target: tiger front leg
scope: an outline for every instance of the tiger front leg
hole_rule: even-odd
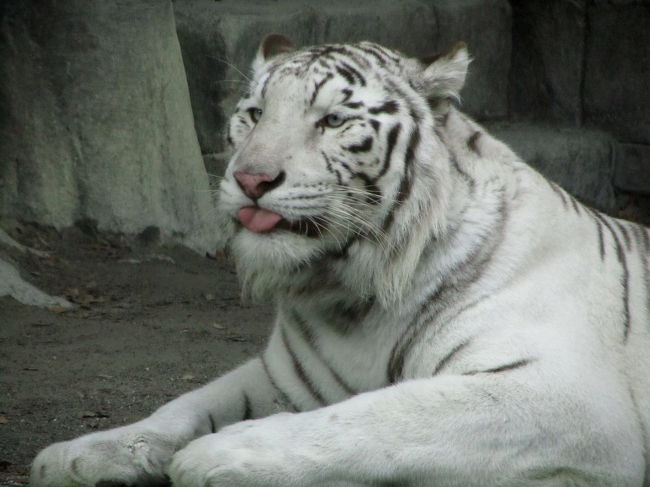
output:
[[[168,472],[175,487],[294,487],[334,485],[338,482],[369,485],[432,486],[556,486],[565,485],[614,486],[641,486],[643,477],[643,458],[629,455],[642,443],[627,411],[610,409],[614,404],[589,404],[569,390],[558,390],[538,384],[526,387],[527,376],[516,384],[504,377],[449,376],[406,382],[380,390],[361,394],[343,402],[308,412],[276,415],[227,427],[218,433],[195,440],[175,455]]]
[[[277,412],[282,407],[274,397],[275,392],[264,370],[261,360],[255,359],[201,388],[186,394],[163,406],[148,418],[130,425],[110,430],[89,434],[73,440],[54,444],[41,451],[33,462],[30,480],[31,487],[59,487],[94,486],[103,482],[135,486],[151,486],[169,483],[164,471],[175,452],[182,448],[193,439],[215,432],[222,427],[248,418],[253,413],[259,417]]]

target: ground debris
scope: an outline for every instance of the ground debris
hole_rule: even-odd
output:
[[[110,416],[109,414],[101,411],[85,411],[80,414],[81,419],[82,418],[109,418]]]

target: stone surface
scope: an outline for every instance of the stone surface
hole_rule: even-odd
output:
[[[135,233],[151,226],[159,227],[164,237],[172,237],[198,249],[210,248],[215,237],[210,221],[212,210],[207,189],[208,183],[195,134],[187,85],[170,1],[110,0],[100,2],[40,0],[28,0],[21,2],[2,2],[0,9],[0,215],[60,227],[69,226],[80,220],[93,221],[100,230]]]
[[[610,213],[615,212],[616,206],[613,184],[614,164],[614,147],[616,143],[613,138],[599,131],[567,127],[521,123],[502,122],[487,124],[488,130],[495,136],[506,143],[527,163],[552,180],[556,182],[582,201],[600,210]]]
[[[511,62],[511,9],[508,1],[498,0],[427,0],[426,2],[434,9],[437,27],[434,43],[439,51],[459,41],[466,41],[472,59],[465,87],[462,92],[462,110],[480,120],[501,119],[508,115],[508,79]]]
[[[72,304],[61,298],[48,295],[23,279],[20,274],[17,268],[8,262],[0,258],[0,297],[8,296],[12,297],[21,303],[28,305],[43,307],[58,307],[67,309],[72,307]]]
[[[618,144],[616,152],[616,165],[615,184],[617,188],[626,191],[650,195],[650,145],[632,144]]]
[[[619,1],[614,2],[608,1],[599,1],[588,8],[588,18],[589,32],[586,49],[584,89],[584,110],[585,122],[611,132],[624,142],[637,143],[650,143],[650,1]]]
[[[219,102],[227,95],[230,87],[236,87],[240,85],[239,80],[226,81],[226,73],[228,69],[227,61],[223,57],[225,50],[224,40],[219,30],[218,20],[209,16],[201,15],[199,11],[188,13],[196,15],[185,15],[183,9],[178,9],[175,15],[176,23],[176,28],[179,39],[191,97],[192,112],[194,116],[196,132],[202,152],[212,153],[222,150],[223,142],[222,133],[214,128],[224,126],[226,117]]]
[[[520,118],[555,121],[566,121],[579,124],[582,118],[582,82],[586,27],[586,0],[511,0],[513,21],[513,47],[512,66],[510,78],[510,109],[513,116]]]
[[[223,151],[223,122],[232,110],[260,41],[269,32],[280,32],[292,38],[297,47],[327,42],[352,42],[360,40],[372,40],[414,56],[428,55],[444,50],[460,39],[468,42],[474,61],[471,65],[467,88],[462,93],[464,109],[479,118],[501,118],[507,114],[507,80],[510,63],[510,10],[507,0],[404,0],[400,2],[389,0],[361,0],[353,3],[346,0],[334,0],[317,4],[305,0],[251,1],[175,0],[174,9],[195,112],[195,120],[203,153]]]

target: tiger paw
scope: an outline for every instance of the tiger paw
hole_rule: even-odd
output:
[[[152,486],[169,484],[163,472],[173,453],[173,445],[163,438],[150,432],[132,432],[116,430],[96,433],[66,442],[56,443],[41,451],[33,462],[30,478],[30,487],[73,487],[118,486],[125,485],[132,486],[143,485]]]
[[[283,487],[313,484],[307,477],[310,470],[303,455],[296,454],[301,448],[298,439],[282,428],[282,422],[291,430],[289,414],[281,414],[266,419],[242,422],[226,428],[217,433],[204,436],[192,442],[174,456],[167,472],[174,487]],[[288,437],[295,441],[290,445],[286,443]]]

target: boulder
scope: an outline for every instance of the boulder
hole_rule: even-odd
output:
[[[153,226],[159,228],[163,236],[171,237],[197,249],[211,249],[217,233],[210,219],[212,208],[208,191],[208,183],[195,133],[187,85],[170,1],[112,0],[89,2],[82,0],[27,0],[19,2],[1,2],[0,11],[0,215],[62,228],[83,220],[95,222],[99,230],[134,233]]]
[[[586,26],[586,0],[512,0],[513,44],[512,67],[510,77],[510,101],[511,115],[518,118],[554,121],[565,121],[580,125],[582,117],[582,87]]]
[[[480,120],[504,119],[508,114],[508,78],[511,64],[512,34],[511,8],[508,1],[502,0],[429,0],[425,2],[430,5],[434,12],[436,21],[436,35],[433,42],[438,51],[459,41],[466,41],[472,59],[465,87],[461,93],[463,111]]]
[[[524,123],[498,122],[487,125],[488,130],[496,137],[508,144],[519,155],[522,160],[536,169],[548,178],[554,181],[585,203],[600,210],[613,214],[616,210],[613,181],[615,163],[614,154],[616,143],[612,137],[598,131],[565,126]]]
[[[589,34],[587,38],[584,81],[584,112],[585,122],[611,132],[621,141],[632,143],[650,143],[650,3],[646,1],[632,0],[623,0],[609,1],[597,0],[588,9]]]
[[[625,191],[650,195],[650,145],[634,144],[618,144],[616,154],[617,166],[616,164],[615,184],[618,189]]]

